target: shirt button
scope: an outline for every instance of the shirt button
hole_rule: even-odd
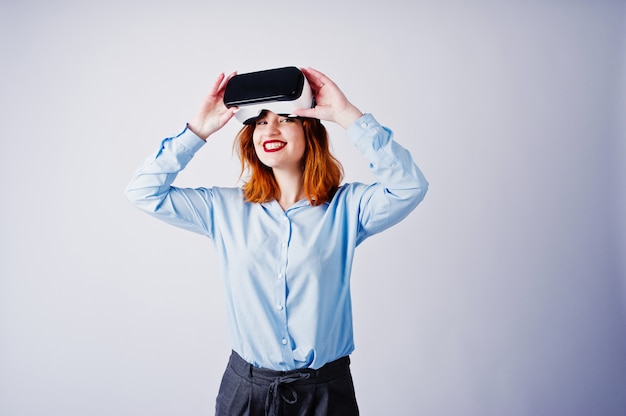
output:
[[[278,304],[277,307],[277,308],[279,311],[283,310],[283,308],[282,304]]]
[[[362,122],[361,125],[362,128],[364,128],[368,127],[368,123],[366,122]]]
[[[277,277],[278,279],[282,279],[283,276],[282,273],[278,273]]]
[[[285,345],[287,344],[287,341],[284,337],[281,341],[282,344]]]
[[[283,248],[286,247],[287,244],[286,243],[282,243],[282,245],[281,245]]]

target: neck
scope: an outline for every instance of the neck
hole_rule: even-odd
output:
[[[305,198],[306,198],[303,187],[303,180],[301,172],[293,173],[295,172],[287,172],[274,169],[274,175],[279,187],[280,191],[278,202],[281,207],[285,210],[297,202]]]

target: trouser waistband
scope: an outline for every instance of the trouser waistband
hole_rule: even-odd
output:
[[[349,365],[351,360],[347,356],[326,364],[317,370],[313,369],[301,369],[286,371],[279,371],[268,369],[255,367],[247,362],[233,350],[229,362],[229,366],[240,376],[250,379],[253,383],[262,385],[268,388],[265,403],[265,412],[266,416],[273,416],[277,414],[279,407],[279,403],[281,399],[288,404],[295,404],[298,400],[298,396],[297,391],[293,388],[299,385],[320,384],[345,375],[350,373]]]
[[[236,373],[243,377],[252,377],[257,383],[264,384],[270,384],[279,378],[299,378],[295,382],[299,384],[312,384],[325,382],[344,375],[349,372],[350,360],[349,355],[328,363],[318,369],[311,369],[307,368],[285,371],[274,370],[256,367],[244,360],[237,352],[233,351],[229,360],[229,364]]]

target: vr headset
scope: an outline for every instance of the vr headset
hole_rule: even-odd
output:
[[[313,94],[305,75],[297,68],[292,66],[236,75],[228,81],[224,94],[224,104],[228,107],[238,107],[235,117],[244,124],[252,124],[264,109],[278,114],[291,115],[296,108],[311,108],[315,106]]]

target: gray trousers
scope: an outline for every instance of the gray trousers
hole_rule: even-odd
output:
[[[284,372],[254,367],[241,358],[237,353],[233,351],[222,380],[216,403],[216,416],[358,416],[359,413],[351,374],[349,357],[344,357],[329,363],[317,370],[305,369]]]

